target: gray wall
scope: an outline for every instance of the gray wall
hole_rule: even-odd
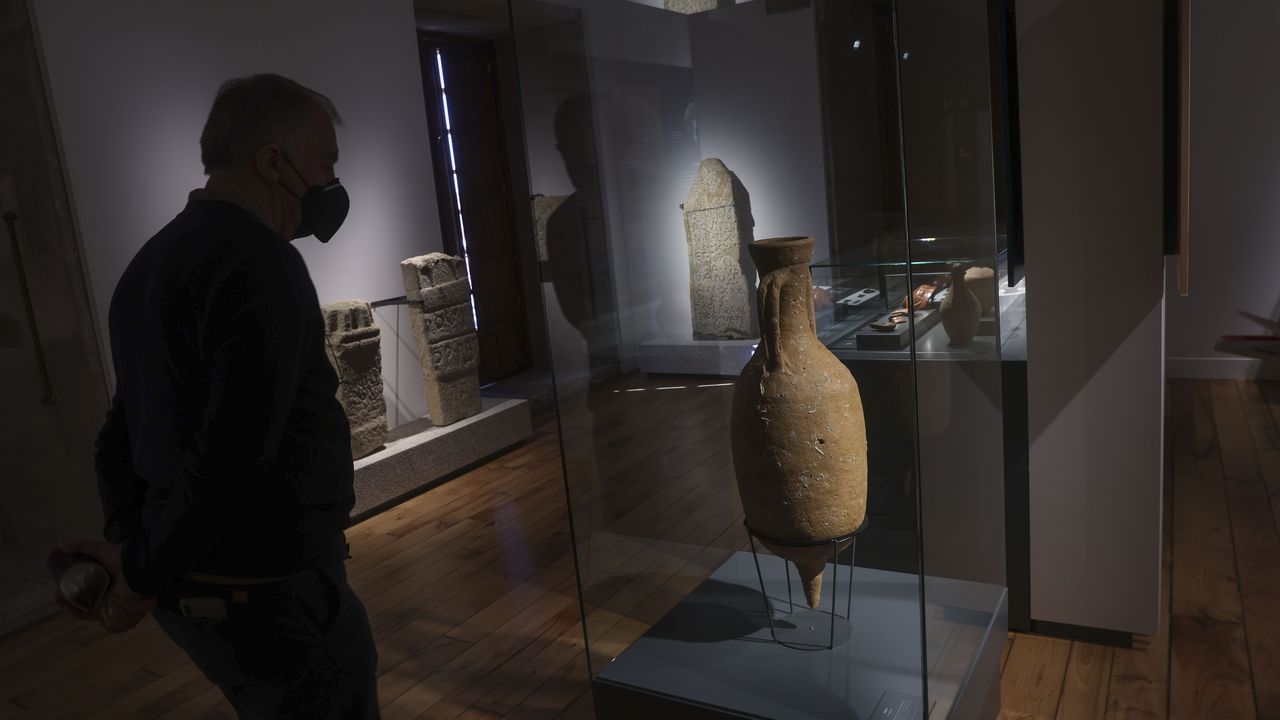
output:
[[[750,194],[755,238],[807,235],[815,239],[814,262],[827,259],[829,249],[825,168],[815,24],[812,7],[767,16],[763,1],[693,18],[691,30],[702,157],[720,157],[741,180]]]
[[[694,16],[662,11],[624,0],[558,0],[551,5],[581,7],[587,73],[591,93],[606,100],[597,108],[596,129],[625,364],[633,360],[637,343],[658,335],[690,335],[691,329],[687,244],[680,207],[694,178],[699,158],[720,157],[739,177],[750,194],[756,237],[803,234],[816,237],[815,262],[828,256],[826,196],[813,11],[809,8],[767,16],[763,1]],[[516,28],[531,191],[551,196],[572,191],[555,145],[552,124],[556,106],[578,88],[564,78],[565,55],[575,52],[565,32]],[[664,142],[661,120],[663,93],[690,82],[699,123],[696,149]],[[559,373],[580,374],[572,359],[580,342],[564,320],[553,297],[547,296],[547,317]]]
[[[215,2],[33,0],[97,316],[104,341],[106,312],[116,281],[137,249],[184,206],[187,192],[204,184],[198,153],[198,136],[217,86],[228,78],[256,72],[279,72],[328,94],[343,113],[346,127],[338,132],[341,156],[337,171],[352,195],[352,210],[340,234],[327,246],[310,239],[297,241],[323,302],[354,298],[373,300],[404,294],[397,264],[402,259],[441,248],[412,0],[376,0],[354,3],[337,0],[222,0]],[[391,424],[426,413],[413,337],[394,337],[395,313],[380,312],[385,376]]]
[[[26,0],[1,0],[0,5],[0,173],[0,212],[16,213],[15,229],[34,316],[34,328],[26,315],[18,267],[7,232],[0,228],[0,379],[4,400],[0,405],[0,596],[11,590],[12,577],[3,573],[15,548],[41,568],[44,555],[56,542],[80,536],[98,536],[102,526],[93,468],[93,442],[107,407],[106,384],[78,245],[68,205],[65,183]],[[36,334],[43,348],[52,389],[52,401],[46,402],[36,350]],[[0,607],[0,622],[8,614]]]
[[[1221,334],[1280,334],[1280,284],[1275,273],[1280,266],[1280,180],[1280,90],[1272,79],[1280,54],[1275,38],[1280,31],[1280,4],[1250,0],[1215,0],[1192,3],[1191,48],[1191,294],[1185,298],[1169,293],[1167,327],[1167,368],[1171,377],[1280,377],[1280,363],[1266,363],[1216,352],[1213,347]],[[1175,288],[1174,264],[1170,262],[1169,287]]]
[[[1138,633],[1154,633],[1158,616],[1162,463],[1163,340],[1162,180],[1162,20],[1160,0],[1024,0],[1017,5],[1027,275],[1035,281],[1034,297],[1028,300],[1028,342],[1031,544],[1031,612],[1034,619]]]

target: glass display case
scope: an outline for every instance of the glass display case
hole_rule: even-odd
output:
[[[511,0],[528,168],[575,561],[584,625],[585,658],[598,717],[986,718],[998,704],[999,658],[1006,637],[1003,364],[1018,343],[1026,281],[1012,283],[999,199],[986,0],[664,0]],[[804,534],[781,533],[775,515],[805,526]]]
[[[924,238],[913,242],[925,251],[913,254],[912,261],[878,259],[859,252],[813,265],[818,337],[839,357],[849,360],[874,357],[858,353],[897,351],[931,359],[1025,359],[1026,281],[1010,285],[1006,255],[954,252],[929,257],[933,244],[946,243],[951,239]],[[978,298],[981,308],[977,329],[971,341],[958,346],[940,323],[940,309],[951,291],[951,272],[957,265],[965,269],[966,287]],[[916,309],[908,320],[906,310],[909,294]],[[969,238],[956,238],[956,242],[975,242]]]

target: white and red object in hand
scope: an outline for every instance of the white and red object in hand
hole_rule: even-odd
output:
[[[55,583],[62,598],[74,608],[87,612],[93,611],[106,595],[111,583],[111,576],[104,567],[92,558],[86,555],[65,552],[60,548],[54,548],[47,558],[46,566]]]

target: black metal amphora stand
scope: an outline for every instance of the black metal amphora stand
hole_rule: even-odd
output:
[[[769,623],[770,636],[775,643],[798,650],[833,650],[837,645],[835,632],[839,621],[848,632],[840,644],[846,641],[852,630],[850,626],[853,589],[852,558],[848,574],[846,598],[846,613],[842,618],[836,612],[840,546],[846,542],[852,542],[865,526],[865,522],[851,533],[833,538],[811,541],[778,540],[754,531],[744,520],[758,577],[766,617]],[[816,644],[788,639],[780,639],[760,565],[759,554],[756,547],[756,538],[773,545],[785,547],[814,547],[830,545],[832,553],[833,579],[830,586],[831,598],[829,617],[829,633],[826,645]],[[788,616],[796,617],[791,582],[790,561],[781,558],[787,583]]]

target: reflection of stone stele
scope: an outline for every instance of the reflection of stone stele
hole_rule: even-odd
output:
[[[325,325],[329,359],[339,378],[337,397],[347,415],[351,431],[351,446],[353,458],[360,458],[383,446],[387,432],[386,406],[381,375],[380,331],[374,322],[371,305],[361,300],[350,300],[326,304],[321,307]]]
[[[744,246],[751,241],[751,226],[740,215],[733,196],[733,176],[720,159],[708,158],[702,161],[683,208],[690,263],[690,289],[693,331],[695,337],[708,336],[731,339],[752,337],[752,293],[749,280],[742,265]]]
[[[733,4],[733,0],[664,0],[664,9],[689,14],[704,12]]]
[[[560,205],[567,199],[568,195],[547,196],[540,194],[536,194],[531,197],[534,223],[537,257],[540,262],[549,261],[550,257],[547,242],[547,223],[551,216]]]
[[[478,341],[473,322],[469,284],[463,259],[438,252],[405,260],[401,264],[406,296],[410,302],[411,322],[421,355],[428,410],[432,423],[437,426],[448,425],[479,413],[481,406],[478,378]]]

